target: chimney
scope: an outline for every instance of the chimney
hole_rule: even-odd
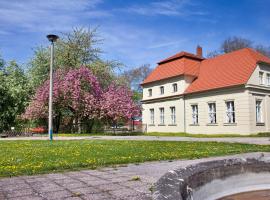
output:
[[[196,53],[198,57],[202,57],[201,58],[203,57],[202,47],[198,45],[197,48],[197,53]]]

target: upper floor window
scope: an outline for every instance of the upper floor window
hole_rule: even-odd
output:
[[[270,74],[268,73],[267,72],[266,81],[267,86],[270,86]]]
[[[160,124],[164,124],[164,108],[159,108],[160,112]]]
[[[151,97],[152,95],[152,89],[148,89],[148,96]]]
[[[175,83],[171,86],[173,86],[173,92],[177,92],[178,91],[177,84],[178,83]]]
[[[264,73],[263,72],[259,72],[259,82],[261,85],[264,84],[264,77],[263,79]]]
[[[164,94],[164,86],[161,86],[160,89],[160,93],[161,95]]]
[[[256,100],[256,123],[263,123],[262,110],[262,101],[260,100]]]
[[[170,107],[171,113],[171,124],[176,124],[176,116],[175,107]]]
[[[196,125],[197,123],[198,125],[198,105],[191,105],[192,109],[192,124]]]
[[[235,110],[234,101],[227,101],[226,104],[226,122],[229,123],[235,123]]]
[[[150,109],[150,123],[153,124],[154,124],[154,109]]]
[[[209,123],[214,124],[216,123],[216,104],[214,103],[208,103],[209,113]]]

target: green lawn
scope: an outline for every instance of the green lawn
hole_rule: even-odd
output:
[[[51,142],[47,141],[0,141],[0,176],[6,176],[27,175],[52,172],[68,170],[75,170],[85,168],[94,168],[111,165],[131,163],[136,163],[148,161],[159,160],[184,159],[192,159],[213,156],[217,156],[249,152],[257,152],[259,151],[270,152],[270,145],[261,146],[259,145],[237,144],[210,142],[176,142],[154,141],[122,141],[82,140],[76,141],[55,141]]]

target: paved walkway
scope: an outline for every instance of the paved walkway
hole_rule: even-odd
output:
[[[238,143],[257,144],[266,145],[270,145],[270,141],[268,137],[241,137],[221,138],[202,138],[182,137],[169,137],[149,136],[78,136],[74,137],[54,137],[55,140],[80,140],[84,139],[95,140],[135,140],[156,141],[214,141],[221,142]],[[2,140],[46,140],[49,138],[45,137],[15,137],[13,138],[0,138],[0,142]]]
[[[151,189],[154,183],[164,174],[168,171],[171,170],[200,162],[235,157],[249,157],[261,155],[261,153],[250,153],[240,155],[220,157],[216,158],[208,158],[193,160],[163,161],[159,162],[148,162],[138,165],[132,164],[125,166],[114,168],[105,168],[97,170],[84,170],[75,172],[71,172],[32,176],[24,176],[12,178],[6,178],[0,179],[0,199],[15,200],[61,200],[59,199],[76,200],[151,200]]]

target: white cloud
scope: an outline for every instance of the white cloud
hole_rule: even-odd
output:
[[[78,26],[82,24],[84,20],[88,19],[101,17],[105,17],[111,15],[106,11],[97,9],[97,6],[102,3],[102,0],[52,0],[48,1],[40,0],[23,0],[25,1],[15,0],[11,1],[7,0],[0,0],[0,11],[1,15],[0,20],[0,28],[3,30],[11,29],[15,29],[28,32],[49,31],[51,30],[56,31],[64,31],[69,29],[73,26]]]
[[[129,13],[119,13],[119,10],[102,10],[103,0],[11,0],[0,0],[0,11],[1,15],[0,20],[0,40],[5,42],[1,43],[7,52],[14,52],[14,44],[16,43],[17,52],[15,56],[27,56],[26,50],[31,53],[30,48],[38,45],[47,42],[45,35],[49,33],[57,33],[69,31],[72,27],[89,26],[101,25],[98,31],[104,39],[104,57],[113,60],[117,60],[126,64],[130,67],[138,66],[142,64],[149,63],[153,65],[158,61],[187,47],[190,41],[182,39],[188,37],[183,33],[173,31],[168,34],[159,31],[152,27],[148,27],[144,25],[133,25],[121,19],[126,14],[130,15],[135,13],[146,15],[151,11],[152,15],[181,16],[179,17],[190,15],[195,13],[202,14],[199,10],[185,9],[189,6],[194,7],[198,6],[186,0],[171,0],[157,1],[139,6],[140,9],[135,10],[135,5],[127,9]]]
[[[171,47],[174,46],[179,45],[184,42],[188,40],[184,39],[182,40],[175,40],[171,41],[173,40],[168,41],[164,41],[160,43],[161,42],[152,45],[147,48],[152,49],[167,47]]]
[[[197,4],[194,3],[189,0],[166,0],[160,1],[162,0],[159,1],[151,2],[145,5],[134,5],[127,8],[121,9],[122,11],[129,12],[142,15],[153,16],[159,15],[168,16],[183,16],[200,15],[204,15],[208,14],[206,12],[194,9],[195,8],[197,8]]]
[[[178,39],[180,38],[184,38],[184,35],[179,35],[179,33],[171,34],[169,38],[165,35],[157,34],[155,30],[145,28],[143,29],[135,26],[124,24],[116,24],[113,26],[104,26],[100,29],[104,42],[103,46],[104,50],[104,57],[109,59],[118,60],[128,65],[128,67],[134,67],[139,66],[143,64],[150,64],[154,67],[157,62],[170,55],[178,52],[182,50],[187,46],[190,41],[186,39]]]

